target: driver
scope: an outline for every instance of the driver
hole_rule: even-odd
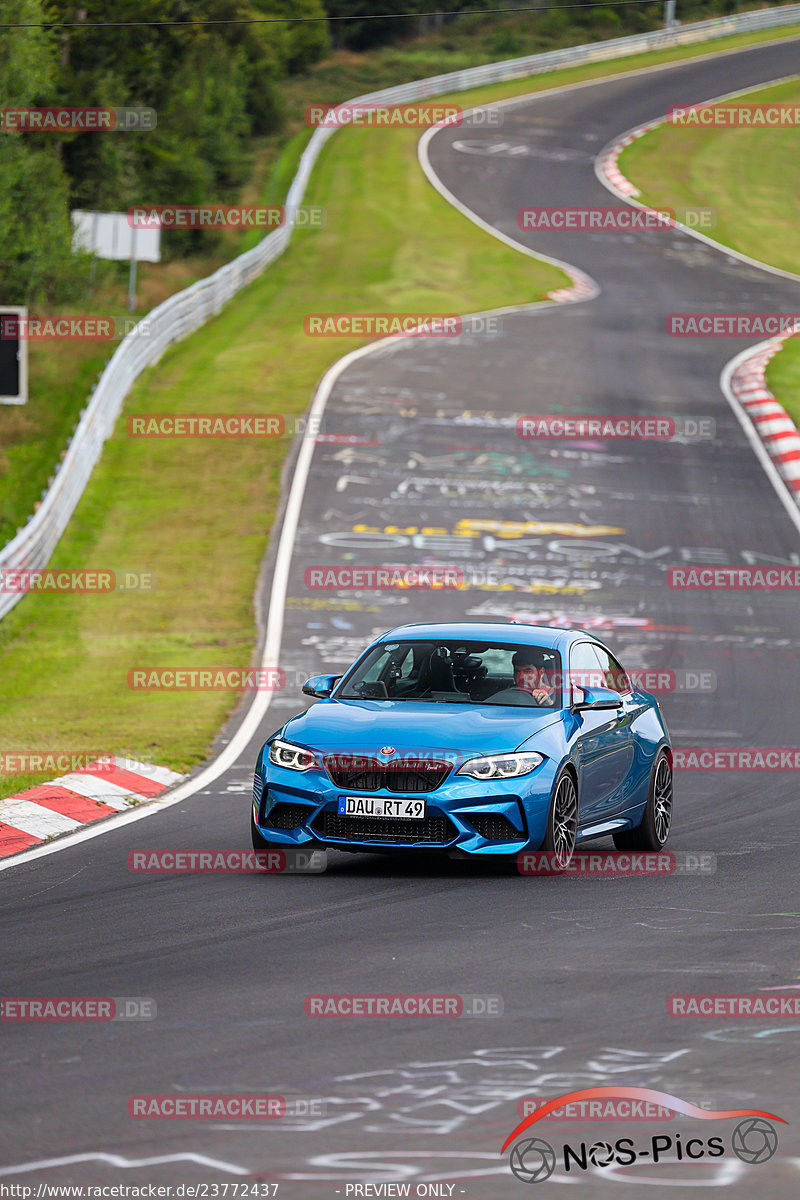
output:
[[[556,702],[557,682],[552,667],[554,660],[546,658],[539,648],[531,647],[518,650],[512,658],[512,668],[514,676],[515,686],[507,688],[489,698],[490,703],[512,703],[541,706],[555,706]]]
[[[543,706],[551,706],[555,704],[556,689],[553,674],[546,669],[543,655],[535,648],[518,650],[513,657],[512,664],[516,688],[531,695],[534,702]]]

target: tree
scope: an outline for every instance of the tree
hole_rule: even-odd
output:
[[[47,134],[3,130],[0,136],[0,301],[8,305],[66,298],[75,288],[76,272],[81,264],[71,254],[72,233],[68,205],[69,183],[57,146]],[[0,90],[5,108],[26,107],[46,103],[58,70],[56,42],[51,34],[39,28],[18,28],[0,30]],[[45,20],[41,0],[6,0],[0,6],[3,22],[34,25]]]
[[[373,46],[388,43],[413,33],[415,21],[409,18],[392,15],[412,12],[416,13],[429,6],[422,0],[379,0],[380,17],[374,17],[376,6],[375,0],[327,0],[327,11],[331,17],[347,17],[347,20],[337,20],[332,23],[333,33],[337,44],[355,50],[363,50]]]

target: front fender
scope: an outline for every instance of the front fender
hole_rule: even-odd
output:
[[[518,751],[535,751],[545,756],[547,763],[540,767],[533,777],[534,785],[524,802],[530,835],[530,846],[535,848],[543,844],[554,784],[565,765],[571,763],[575,766],[569,732],[569,722],[574,720],[568,710],[562,710],[556,714],[552,723],[535,733],[518,747]],[[580,809],[580,795],[578,801]]]

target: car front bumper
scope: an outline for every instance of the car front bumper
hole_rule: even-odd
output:
[[[426,800],[425,819],[341,816],[338,812],[339,798],[345,795],[398,799],[398,794],[384,790],[370,792],[338,788],[323,771],[296,772],[269,764],[257,768],[253,799],[254,820],[262,836],[276,846],[299,847],[313,843],[347,850],[432,849],[478,856],[509,855],[541,847],[544,838],[557,765],[547,758],[531,774],[510,780],[480,781],[451,773],[441,786],[429,792],[408,794],[408,798]]]

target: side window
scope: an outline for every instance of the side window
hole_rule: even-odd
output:
[[[595,648],[591,643],[583,642],[573,646],[570,652],[570,682],[573,695],[575,687],[583,689],[606,685],[600,662],[595,652]]]
[[[374,682],[379,680],[386,666],[387,662],[386,652],[382,651],[375,656],[368,669],[364,670],[361,677],[362,681],[367,682]]]
[[[380,673],[386,665],[386,658],[385,654],[375,654],[374,658],[365,671],[362,670],[361,679],[367,683],[374,683],[376,679],[380,679]]]
[[[501,678],[510,677],[513,673],[511,663],[513,656],[513,650],[508,650],[501,648],[489,648],[480,654],[482,663],[487,669],[488,678]]]
[[[391,651],[386,648],[381,648],[375,654],[368,668],[362,668],[361,682],[375,682],[390,676],[395,679],[409,675],[411,671],[412,655],[407,648],[406,650],[397,647]]]
[[[385,682],[390,695],[399,683],[407,681],[412,677],[415,655],[411,646],[401,647],[391,651],[385,663],[381,677]]]
[[[606,680],[604,686],[621,694],[629,693],[632,689],[630,680],[627,674],[616,659],[603,647],[596,644],[593,648],[598,658]]]
[[[397,668],[399,668],[399,678],[404,680],[410,678],[414,672],[415,666],[415,654],[410,646],[404,650],[394,652],[392,658]]]

